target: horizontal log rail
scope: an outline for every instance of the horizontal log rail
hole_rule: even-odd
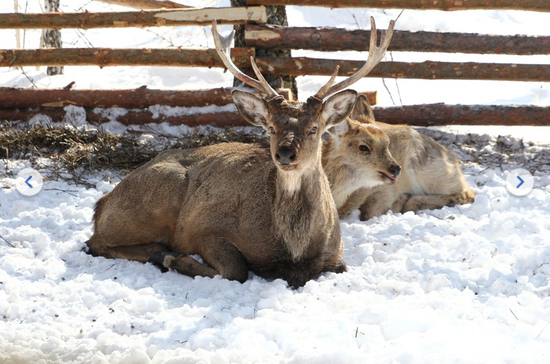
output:
[[[71,49],[13,50],[0,50],[0,67],[49,66],[86,66],[94,65],[102,67],[109,66],[170,66],[193,67],[224,67],[215,50],[211,49],[198,50],[182,49],[121,49],[99,48]],[[418,63],[396,62],[382,62],[366,77],[423,79],[496,80],[521,81],[550,82],[550,65],[530,64],[513,64],[462,62],[464,63],[427,61]],[[256,62],[264,74],[274,74],[298,76],[309,75],[331,75],[336,67],[340,66],[340,76],[349,76],[362,66],[363,61],[356,61],[321,59],[302,57],[287,58],[279,57],[257,57]],[[254,48],[234,48],[231,55],[238,68],[250,68],[249,58],[254,55]]]
[[[101,67],[112,66],[171,66],[194,67],[223,67],[222,63],[215,49],[152,49],[148,48],[138,49],[87,48],[69,48],[53,49],[34,49],[0,50],[0,67],[49,66],[97,66]],[[255,55],[253,48],[235,48],[231,50],[231,55],[238,60],[246,60],[246,64],[249,64],[249,57]],[[236,65],[243,65],[242,61],[236,61]]]
[[[376,107],[374,111],[377,120],[392,124],[406,124],[418,126],[467,125],[508,125],[531,126],[550,126],[550,107],[522,106],[463,105],[426,104],[384,108]],[[117,117],[117,121],[127,125],[168,122],[175,125],[184,124],[188,126],[213,125],[221,127],[236,126],[250,126],[237,111],[230,111],[214,113],[199,113],[183,116],[167,116],[161,115],[157,117],[147,110],[140,111],[129,110],[125,115]],[[38,114],[47,115],[54,121],[62,121],[65,116],[64,110],[57,108],[43,108],[39,110],[32,110],[8,109],[0,108],[0,120],[27,120]],[[87,108],[87,120],[99,123],[112,121],[100,113],[96,113]]]
[[[199,107],[213,105],[221,106],[233,103],[231,93],[235,88],[219,88],[204,90],[181,91],[177,90],[154,90],[143,87],[137,89],[119,90],[73,90],[68,87],[63,89],[37,89],[0,87],[1,108],[59,108],[71,105],[93,108],[98,107],[102,108],[117,107],[132,109],[143,109],[153,105],[159,105],[189,107]]]
[[[236,88],[218,88],[203,90],[158,90],[142,87],[135,89],[105,90],[107,89],[91,90],[71,89],[72,84],[62,89],[37,89],[6,87],[0,87],[0,108],[34,108],[61,108],[69,105],[73,105],[88,108],[106,108],[117,107],[131,109],[144,109],[153,105],[160,105],[180,107],[201,107],[213,105],[221,106],[233,103],[231,93]],[[376,104],[376,92],[367,92],[366,95],[372,104]],[[291,95],[290,90],[280,88],[278,92],[288,100]],[[252,90],[251,92],[260,92]]]
[[[247,5],[279,5],[314,6],[336,8],[368,8],[391,9],[410,9],[450,11],[467,10],[516,10],[537,11],[546,12],[550,11],[550,2],[545,0],[439,0],[340,0],[336,1],[316,0],[247,0]]]
[[[250,126],[237,111],[231,112],[207,113],[196,113],[192,115],[176,116],[170,116],[160,115],[157,117],[150,112],[145,110],[143,111],[129,110],[123,115],[116,116],[117,121],[125,125],[138,125],[167,122],[176,125],[184,125],[192,127],[204,125],[212,125],[220,127],[246,126]],[[13,121],[28,120],[37,115],[44,115],[49,117],[56,122],[60,122],[64,120],[66,112],[62,109],[56,108],[44,108],[38,111],[34,110],[8,109],[4,109],[0,108],[0,120],[8,120]],[[112,120],[108,117],[104,116],[100,113],[95,113],[90,109],[86,109],[87,121],[98,123],[104,123]]]
[[[187,25],[210,25],[214,18],[221,24],[243,24],[252,22],[265,23],[267,19],[265,7],[258,6],[256,7],[214,8],[192,9],[164,10],[129,11],[125,12],[103,12],[93,13],[89,12],[73,13],[10,13],[0,14],[0,29],[53,29],[74,28],[87,29],[98,28],[145,27]]]
[[[143,9],[159,9],[163,8],[170,9],[191,8],[191,7],[170,1],[152,0],[97,0],[99,1],[116,5],[130,7],[142,10]]]
[[[550,107],[527,106],[479,105],[448,105],[441,103],[439,104],[409,105],[400,107],[374,108],[374,113],[377,120],[392,124],[408,124],[418,126],[468,125],[476,126],[483,125],[550,126]]]
[[[459,63],[453,62],[440,62],[426,61],[417,63],[399,62],[383,62],[378,64],[366,77],[390,78],[427,79],[483,80],[500,80],[546,82],[550,82],[550,65],[530,64],[514,64],[463,62]],[[296,57],[287,59],[272,57],[259,57],[255,60],[263,74],[282,74],[295,76],[310,75],[331,75],[338,64],[340,68],[339,76],[348,76],[353,74],[363,65],[365,61],[351,61],[307,58],[303,57]]]
[[[488,54],[528,55],[550,54],[550,36],[496,36],[475,34],[453,33],[394,31],[388,51],[419,52],[465,53]],[[258,47],[264,49],[302,49],[320,51],[364,51],[369,49],[370,31],[364,30],[350,30],[334,28],[304,27],[276,27],[268,25],[245,25],[245,42],[248,47]],[[382,32],[378,31],[378,40]]]

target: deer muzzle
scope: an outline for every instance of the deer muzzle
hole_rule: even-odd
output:
[[[290,147],[286,146],[282,146],[277,149],[276,155],[276,159],[279,164],[283,166],[288,166],[294,164],[296,159],[296,155],[294,149]]]
[[[386,181],[384,182],[392,183],[396,181],[401,172],[401,168],[400,166],[396,164],[391,164],[387,171],[379,172],[382,176],[382,178]]]

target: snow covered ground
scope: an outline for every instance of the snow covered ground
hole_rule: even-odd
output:
[[[293,291],[282,280],[268,281],[253,275],[243,284],[220,279],[191,278],[171,272],[165,273],[148,264],[91,257],[82,250],[92,232],[91,221],[94,203],[117,184],[117,176],[108,172],[88,178],[95,189],[46,179],[43,190],[36,196],[24,197],[16,191],[14,173],[30,165],[28,161],[1,160],[0,170],[0,363],[199,363],[537,363],[550,361],[550,134],[549,128],[443,128],[424,130],[463,157],[465,173],[477,196],[474,204],[417,213],[389,214],[361,223],[356,212],[341,222],[348,273],[326,274]],[[145,84],[152,88],[207,88],[231,85],[231,77],[216,70],[153,68],[70,68],[64,76],[47,77],[44,69],[0,70],[1,86],[30,86],[29,77],[38,87],[59,87],[76,80],[76,87],[108,88],[137,87]],[[398,80],[401,97],[396,96],[395,81],[385,80],[396,103],[434,102],[550,104],[550,86],[546,83],[509,83]],[[397,24],[399,29],[451,31],[455,30],[503,34],[550,34],[548,14],[521,12],[464,12],[450,13],[405,11]],[[376,14],[380,26],[399,13],[362,10],[341,10],[290,8],[289,17],[294,24],[365,26],[366,14]],[[505,187],[506,178],[515,167],[528,168],[535,176],[535,188],[526,197],[515,197]],[[179,45],[192,40],[208,44],[208,29],[155,29]],[[161,39],[144,30],[122,30],[124,45],[167,46]],[[98,30],[86,32],[86,39],[96,46],[120,46],[120,42]],[[90,10],[117,8],[105,4],[76,0],[64,4],[66,12],[84,7]],[[300,78],[301,99],[318,88],[325,78]],[[366,80],[356,89],[386,91],[380,80]],[[13,32],[1,31],[0,46],[12,48]],[[68,30],[63,37],[80,43],[84,37]],[[14,4],[3,2],[0,11],[11,12]],[[548,57],[536,57],[536,62],[550,64]],[[381,104],[392,104],[389,96],[381,98]],[[163,125],[163,132],[181,130]]]

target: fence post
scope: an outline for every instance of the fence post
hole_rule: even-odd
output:
[[[275,75],[263,74],[269,84],[275,89],[285,88],[291,90],[291,91],[296,99],[298,95],[296,82],[294,76],[286,75]],[[270,24],[284,26],[288,26],[286,11],[284,6],[266,6],[267,18],[267,24]],[[290,58],[291,54],[291,50],[273,50],[256,48],[255,53],[257,57],[283,57]],[[245,25],[235,25],[235,47],[247,47],[245,39]],[[231,6],[235,7],[246,6],[246,0],[231,0]],[[234,79],[234,86],[240,85],[240,81]]]
[[[44,29],[42,36],[42,42],[41,46],[45,48],[62,48],[61,31],[57,29]],[[59,11],[60,0],[44,0],[45,10],[47,12],[55,12]],[[47,75],[59,75],[64,73],[64,69],[63,66],[51,66],[47,68]]]

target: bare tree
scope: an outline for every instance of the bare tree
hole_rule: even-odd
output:
[[[61,31],[58,29],[44,29],[42,36],[42,42],[41,46],[45,48],[62,48]],[[59,11],[60,0],[44,0],[45,10],[47,12],[55,12]],[[63,66],[51,66],[47,68],[47,75],[56,75],[63,74],[64,70]]]
[[[290,89],[297,98],[297,86],[294,76],[272,75],[264,75],[269,84],[276,89],[285,88]],[[285,8],[284,6],[266,6],[267,17],[267,24],[271,24],[283,26],[288,26],[288,23]],[[256,48],[256,57],[290,57],[290,50],[286,49],[282,50],[264,49]],[[235,47],[246,47],[245,36],[244,37],[245,25],[235,25],[234,27],[236,32],[235,37]],[[246,6],[246,0],[231,0],[231,6],[237,7],[240,6]],[[235,87],[241,83],[236,79],[235,79]]]

